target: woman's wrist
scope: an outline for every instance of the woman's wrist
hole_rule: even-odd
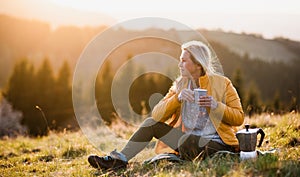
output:
[[[180,92],[177,97],[178,101],[180,102],[184,101],[182,99],[182,96]]]
[[[217,109],[218,105],[218,102],[216,101],[214,101],[211,108],[213,110]]]

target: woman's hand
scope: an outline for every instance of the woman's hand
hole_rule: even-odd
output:
[[[192,90],[188,89],[184,89],[179,93],[178,98],[178,99],[181,103],[183,101],[194,102],[194,92]]]
[[[200,98],[199,99],[195,101],[194,96],[194,92],[192,90],[188,89],[184,89],[179,93],[178,98],[178,99],[180,102],[185,101],[194,102],[200,106],[205,107],[207,107],[213,110],[217,108],[218,104],[216,100],[211,96],[208,95],[204,96],[200,96]]]
[[[203,96],[199,96],[201,97],[196,101],[196,105],[197,104],[200,106],[206,107],[211,109],[213,110],[217,108],[218,104],[216,100],[211,96],[207,95]]]

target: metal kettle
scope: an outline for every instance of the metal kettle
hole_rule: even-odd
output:
[[[244,152],[248,152],[255,151],[257,142],[257,136],[258,134],[262,135],[260,137],[259,143],[257,147],[260,147],[262,144],[263,140],[265,136],[265,134],[263,130],[261,128],[249,129],[250,125],[248,124],[246,124],[245,127],[247,129],[243,129],[237,132],[236,135],[237,138],[239,142],[239,146],[240,150]]]

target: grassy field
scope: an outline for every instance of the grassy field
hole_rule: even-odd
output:
[[[130,162],[129,167],[125,170],[115,171],[102,171],[94,169],[88,165],[87,158],[89,154],[97,154],[101,155],[114,149],[120,150],[124,144],[124,141],[120,142],[104,132],[98,146],[101,147],[101,152],[90,143],[83,133],[79,132],[65,132],[57,133],[51,132],[49,136],[45,137],[35,138],[24,137],[20,136],[15,139],[5,138],[0,141],[0,177],[23,176],[299,176],[300,172],[300,130],[300,115],[292,113],[283,116],[265,115],[256,116],[250,119],[248,118],[244,121],[255,127],[261,127],[265,131],[266,135],[263,145],[259,150],[263,151],[276,149],[276,153],[260,156],[255,160],[241,161],[238,155],[217,155],[204,161],[186,162],[182,164],[174,164],[167,162],[162,162],[156,165],[143,165],[143,161],[154,155],[153,147],[153,143]],[[132,133],[131,131],[125,132],[127,136]]]

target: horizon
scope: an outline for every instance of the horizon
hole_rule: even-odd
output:
[[[73,1],[67,0],[45,0],[41,1],[37,0],[0,0],[2,4],[0,8],[0,14],[8,15],[13,17],[31,20],[36,20],[47,23],[54,29],[63,26],[74,26],[81,27],[88,26],[95,27],[103,25],[110,27],[122,22],[136,18],[149,17],[156,17],[170,19],[186,25],[194,29],[219,30],[226,32],[253,34],[258,34],[267,39],[273,39],[279,37],[287,38],[296,41],[300,41],[300,13],[298,9],[300,3],[295,0],[288,0],[284,2],[276,0],[275,1],[267,0],[263,2],[256,0],[249,2],[241,2],[237,0],[229,0],[225,2],[219,2],[216,0],[207,1],[207,0],[196,1],[190,0],[183,2],[167,0],[160,2],[156,0],[149,2],[130,0],[125,2],[118,0],[112,0],[108,2],[90,0],[86,1],[80,0]],[[138,26],[134,30],[153,28],[158,28],[167,29],[172,27],[153,26],[153,24],[145,24],[145,26]]]

